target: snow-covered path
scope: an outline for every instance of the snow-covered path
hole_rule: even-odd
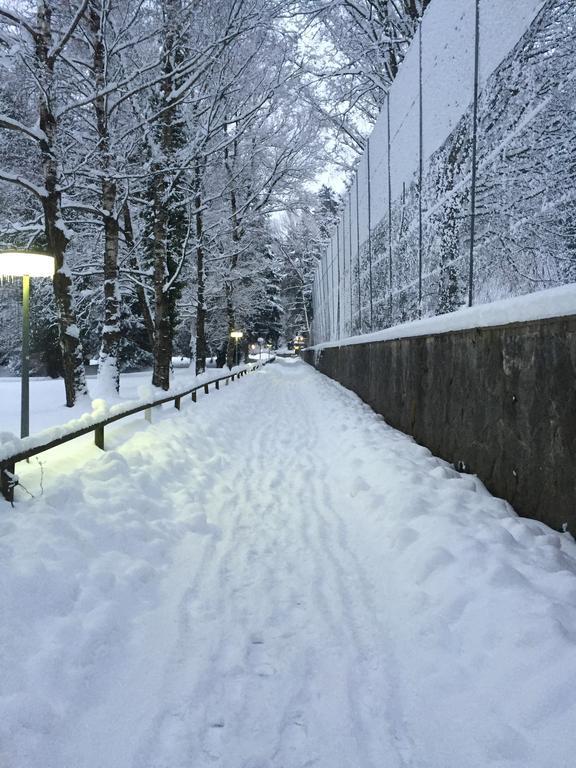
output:
[[[474,478],[461,475],[385,423],[353,395],[298,361],[280,361],[132,437],[124,446],[99,457],[57,485],[49,477],[43,498],[2,510],[0,529],[0,766],[8,768],[368,768],[570,768],[576,744],[576,547],[569,537],[516,517],[505,503],[490,496]]]

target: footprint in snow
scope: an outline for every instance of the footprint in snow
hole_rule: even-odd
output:
[[[364,478],[357,476],[353,482],[350,494],[351,497],[355,497],[361,492],[365,492],[370,490],[370,486]]]
[[[223,719],[218,719],[210,723],[202,738],[202,751],[214,760],[220,758],[223,750],[223,745],[222,745],[225,722]]]
[[[248,651],[248,662],[252,670],[257,676],[264,677],[270,677],[276,674],[276,669],[270,661],[262,636],[255,634],[251,637],[250,645]]]
[[[428,557],[424,559],[420,565],[419,572],[414,573],[414,580],[416,584],[422,584],[435,574],[443,571],[449,566],[457,560],[452,553],[443,547],[434,547]]]
[[[420,539],[420,535],[418,531],[410,527],[406,527],[399,532],[395,538],[393,546],[398,552],[403,552],[414,543]]]
[[[282,726],[279,736],[279,744],[272,761],[268,764],[276,768],[306,768],[317,765],[319,756],[312,751],[308,738],[308,733],[306,725],[302,718],[296,718]]]
[[[212,535],[216,538],[221,538],[221,529],[217,526],[208,522],[205,514],[200,514],[193,517],[190,524],[190,530],[194,533],[202,535]]]

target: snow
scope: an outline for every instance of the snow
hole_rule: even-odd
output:
[[[189,368],[191,364],[191,358],[186,356],[175,356],[171,358],[171,361],[173,368],[179,367],[180,368]]]
[[[297,360],[283,360],[193,405],[84,462],[69,448],[67,471],[44,474],[44,495],[31,500],[18,488],[16,509],[3,505],[0,523],[0,763],[11,768],[209,768],[340,768],[567,768],[573,764],[576,666],[576,546],[571,537],[518,517],[506,503],[490,496],[476,478],[460,474],[404,435],[392,429],[354,395]],[[38,467],[24,464],[23,478],[38,492]]]
[[[76,324],[72,324],[66,328],[66,335],[70,336],[70,337],[78,339],[80,335],[79,329],[77,325]]]
[[[463,308],[454,312],[413,321],[371,333],[345,338],[337,341],[323,343],[310,347],[315,350],[410,337],[437,334],[478,327],[488,327],[555,317],[570,316],[576,314],[576,284],[570,284],[521,296],[504,299],[486,304]]]
[[[101,357],[98,361],[98,369],[96,381],[91,388],[92,397],[108,401],[112,401],[118,397],[116,389],[116,382],[118,378],[118,362],[116,357],[111,355],[106,355],[101,352]]]
[[[18,121],[11,118],[5,114],[0,114],[0,127],[15,131],[26,135],[30,138],[40,141],[46,141],[47,139],[45,132],[40,129],[39,124],[32,126],[28,126],[23,124]]]

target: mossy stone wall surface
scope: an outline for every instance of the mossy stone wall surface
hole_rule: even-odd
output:
[[[559,530],[567,523],[570,531],[576,535],[576,316],[572,316],[387,341],[330,348],[321,352],[305,351],[302,357],[320,371],[355,392],[392,426],[410,435],[437,455],[454,464],[461,462],[482,480],[492,493],[508,500],[520,515],[540,520]]]

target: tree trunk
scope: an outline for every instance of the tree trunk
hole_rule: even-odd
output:
[[[138,275],[138,281],[136,285],[136,291],[149,344],[150,351],[154,350],[154,322],[147,294],[142,282],[142,268],[134,249],[134,234],[130,210],[128,202],[125,202],[123,208],[124,237],[127,250],[131,252],[131,256],[129,262],[130,266]]]
[[[157,167],[153,167],[158,182],[154,185],[153,216],[153,261],[155,306],[154,329],[154,360],[152,385],[168,391],[170,383],[170,370],[172,354],[172,323],[169,300],[169,296],[165,290],[165,283],[167,275],[167,267],[166,236],[167,226],[165,208],[163,204],[165,188],[162,175]]]
[[[99,384],[106,386],[111,385],[115,391],[119,392],[119,375],[118,358],[121,334],[121,315],[118,264],[118,224],[114,210],[116,195],[116,189],[115,184],[102,181],[103,195],[102,201],[107,215],[104,221],[104,236],[105,240],[104,261],[104,321],[102,333],[98,375]]]
[[[163,107],[159,142],[162,155],[162,164],[156,161],[152,166],[153,191],[152,218],[153,259],[155,306],[154,331],[154,364],[152,384],[165,390],[169,389],[177,291],[176,285],[170,283],[169,249],[177,251],[178,236],[175,232],[174,206],[176,201],[174,190],[170,190],[169,175],[174,156],[178,146],[178,110],[171,100],[176,81],[174,69],[184,54],[180,47],[178,26],[182,11],[182,0],[163,0],[162,4],[164,16],[163,67],[164,79],[161,87]]]
[[[107,97],[105,93],[107,82],[106,52],[103,40],[103,30],[106,19],[101,0],[90,0],[89,11],[89,26],[92,37],[93,55],[93,70],[95,90],[100,94],[94,101],[94,105],[98,136],[98,149],[101,172],[101,205],[104,212],[104,312],[98,375],[98,385],[104,395],[111,387],[114,391],[119,392],[119,379],[118,358],[121,334],[120,322],[121,316],[118,265],[118,245],[119,229],[115,210],[117,194],[117,187],[112,175]]]
[[[42,200],[45,230],[48,252],[54,257],[56,270],[53,283],[54,294],[58,317],[60,340],[62,352],[66,400],[66,406],[72,407],[79,396],[87,394],[86,381],[82,349],[74,306],[71,275],[64,258],[69,241],[61,210],[60,171],[57,156],[57,121],[53,108],[53,92],[54,62],[49,53],[52,45],[51,10],[48,0],[39,0],[37,14],[37,36],[35,40],[35,53],[38,66],[38,77],[41,82],[39,102],[39,126],[45,136],[40,142],[42,170],[46,195]]]
[[[226,365],[231,369],[235,363],[236,344],[236,340],[232,339],[231,333],[235,328],[235,315],[233,301],[233,291],[231,283],[228,280],[225,285],[226,303],[226,312],[228,332],[227,336],[226,357]]]
[[[203,242],[203,216],[201,208],[202,201],[201,196],[201,169],[198,163],[195,169],[195,180],[196,194],[195,198],[196,246],[197,286],[197,303],[195,329],[195,358],[196,374],[204,373],[206,366],[207,347],[205,331],[206,319],[205,278],[205,268]]]

